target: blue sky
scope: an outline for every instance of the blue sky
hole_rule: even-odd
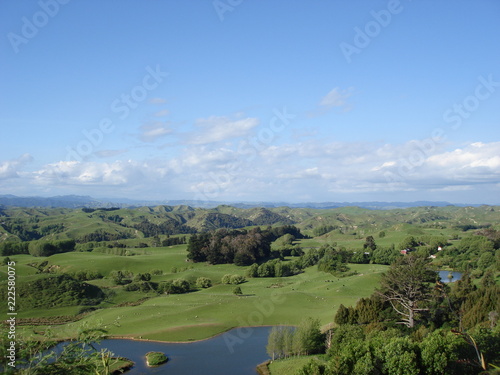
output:
[[[144,1],[51,0],[21,1],[0,1],[0,194],[53,196],[67,194],[146,199],[185,199],[239,201],[392,201],[445,200],[454,203],[500,204],[500,22],[500,3],[494,0],[462,1],[325,1],[256,1],[242,0]]]

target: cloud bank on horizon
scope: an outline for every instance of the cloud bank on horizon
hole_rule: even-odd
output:
[[[500,204],[500,50],[492,47],[498,44],[500,4],[492,1],[442,3],[399,1],[321,2],[313,5],[307,1],[263,3],[243,2],[222,9],[207,1],[189,5],[171,1],[140,4],[126,0],[118,8],[114,3],[48,1],[0,4],[0,46],[5,66],[0,72],[0,124],[3,133],[0,151],[0,194],[53,196],[71,194],[139,199],[174,199],[244,201],[397,201],[444,200],[452,202]]]

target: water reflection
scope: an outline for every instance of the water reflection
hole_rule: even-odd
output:
[[[135,362],[135,366],[126,374],[165,374],[188,375],[198,374],[211,375],[231,374],[246,375],[257,375],[256,366],[269,358],[266,352],[266,344],[271,327],[252,327],[249,335],[241,336],[236,328],[223,334],[207,340],[190,343],[168,343],[115,339],[103,340],[97,349],[106,348],[112,351],[115,355],[125,357]],[[157,351],[165,353],[169,359],[167,363],[156,368],[147,368],[145,361],[145,354],[151,351]]]
[[[462,275],[462,273],[461,272],[451,271],[437,271],[442,282],[446,283],[450,282],[454,282],[460,280]]]

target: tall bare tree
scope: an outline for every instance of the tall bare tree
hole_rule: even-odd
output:
[[[410,328],[414,327],[418,314],[427,311],[426,303],[431,299],[431,283],[436,281],[436,272],[432,270],[427,259],[413,254],[411,254],[398,259],[381,278],[381,287],[378,291],[382,298],[390,302],[394,310],[402,316],[400,324],[403,324]]]

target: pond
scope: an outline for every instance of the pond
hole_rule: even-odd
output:
[[[461,279],[462,273],[460,272],[452,271],[448,271],[440,270],[442,271],[437,271],[442,282],[444,283],[453,282],[457,281]],[[449,277],[450,273],[453,277],[451,278]]]
[[[257,365],[269,359],[266,350],[267,340],[271,327],[243,327],[234,329],[210,339],[189,343],[167,343],[147,341],[140,341],[121,339],[113,339],[103,340],[97,348],[107,348],[116,355],[125,357],[135,362],[134,367],[125,374],[165,374],[188,375],[196,374],[213,375],[229,374],[248,375],[255,375]],[[151,351],[157,351],[165,353],[169,360],[166,364],[153,368],[146,367],[145,354]]]

